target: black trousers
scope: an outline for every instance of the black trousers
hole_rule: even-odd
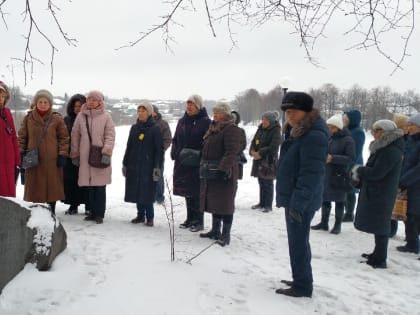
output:
[[[92,216],[104,218],[105,211],[106,205],[106,186],[89,186],[87,187],[86,188],[88,197],[88,201],[86,206],[90,211]]]
[[[389,235],[379,235],[375,234],[375,247],[373,253],[373,259],[377,262],[381,262],[386,261],[387,257],[387,252]]]
[[[407,213],[406,228],[407,247],[414,250],[418,252],[420,248],[419,249],[419,244],[420,222],[420,216],[409,213]]]

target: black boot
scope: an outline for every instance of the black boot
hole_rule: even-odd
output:
[[[336,234],[336,235],[341,233],[341,225],[343,217],[344,209],[344,203],[338,202],[336,202],[335,207],[335,223],[333,228],[330,233],[332,234]]]
[[[191,208],[190,210],[187,206],[187,217],[185,221],[179,225],[179,228],[184,229],[186,229],[191,227],[192,219],[192,213]]]
[[[216,242],[223,247],[230,244],[230,234],[232,223],[227,223],[223,222],[223,226],[221,238]]]
[[[212,220],[212,228],[209,232],[205,233],[200,233],[199,237],[200,236],[202,238],[208,238],[216,240],[219,240],[221,236],[221,219],[219,218],[215,218],[213,215]]]
[[[356,200],[356,195],[353,193],[349,193],[346,195],[345,208],[345,213],[342,222],[353,222],[354,220],[354,212]]]
[[[71,215],[79,213],[78,212],[78,205],[77,205],[71,204],[73,205],[70,205],[69,209],[65,211],[65,214]]]
[[[56,203],[55,201],[53,202],[48,202],[50,212],[55,215],[55,211]]]
[[[323,203],[321,211],[321,222],[318,224],[311,227],[311,229],[316,230],[323,230],[328,231],[329,228],[328,223],[331,209],[331,205],[324,205]]]
[[[194,211],[194,218],[195,218],[190,227],[190,231],[192,232],[196,232],[204,230],[204,213],[199,211]]]

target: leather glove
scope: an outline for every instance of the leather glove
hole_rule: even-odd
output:
[[[289,215],[291,219],[292,223],[294,221],[298,223],[298,224],[302,224],[302,220],[303,221],[301,212],[292,208],[290,209],[289,210]]]
[[[78,157],[74,158],[72,158],[72,164],[78,167],[79,165],[80,167],[80,158]]]
[[[160,168],[154,168],[152,173],[153,181],[157,182],[157,180],[158,182],[161,176],[161,172]]]
[[[15,175],[14,173],[15,177],[15,183],[16,183],[20,173],[20,167],[16,165],[15,168]]]
[[[122,169],[122,173],[124,177],[126,177],[127,171],[127,167],[123,165]]]
[[[111,163],[111,156],[104,154],[103,154],[101,159],[101,163],[108,165],[112,164]]]
[[[63,155],[58,155],[56,164],[58,168],[64,168],[67,162],[67,161],[66,157],[62,156]]]

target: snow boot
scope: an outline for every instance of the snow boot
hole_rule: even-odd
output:
[[[311,227],[312,230],[323,230],[328,231],[329,228],[328,223],[331,210],[331,207],[329,206],[323,205],[321,211],[321,222],[316,225],[312,226]]]
[[[232,223],[225,223],[224,221],[223,225],[222,234],[219,240],[217,240],[217,243],[223,247],[230,244],[230,234]]]
[[[341,233],[341,225],[343,217],[344,209],[344,204],[338,204],[336,201],[335,210],[335,223],[332,230],[330,232],[331,234],[335,234],[336,235]]]
[[[209,232],[205,233],[200,233],[199,237],[200,236],[202,238],[208,238],[216,240],[219,240],[221,236],[221,219],[219,218],[215,218],[213,215],[212,222],[212,228]]]

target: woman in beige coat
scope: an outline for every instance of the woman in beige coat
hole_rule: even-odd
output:
[[[71,153],[72,163],[79,166],[79,177],[78,184],[82,187],[87,187],[88,195],[88,199],[86,207],[91,212],[84,220],[93,220],[99,224],[103,223],[106,205],[106,185],[111,183],[111,175],[112,171],[111,164],[111,158],[114,146],[115,138],[115,128],[110,114],[105,111],[104,97],[102,93],[98,91],[92,91],[87,94],[87,102],[82,105],[81,111],[76,117],[71,134]],[[90,133],[93,145],[102,147],[102,158],[101,163],[110,165],[105,168],[99,168],[93,167],[88,163],[90,146],[89,133]]]
[[[18,132],[18,139],[21,155],[23,156],[29,151],[36,147],[45,125],[49,124],[38,147],[39,161],[39,165],[25,169],[25,179],[24,200],[41,203],[48,202],[51,212],[55,214],[55,207],[56,201],[64,199],[63,176],[63,169],[68,155],[69,143],[69,135],[63,119],[60,113],[52,111],[53,97],[49,91],[45,90],[39,90],[33,97],[31,106],[32,110],[25,116]]]

